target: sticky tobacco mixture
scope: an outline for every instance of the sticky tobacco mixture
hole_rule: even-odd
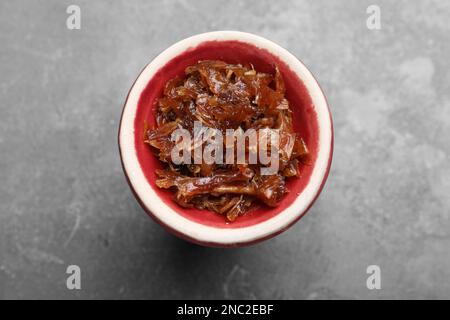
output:
[[[174,190],[174,201],[182,207],[193,207],[210,210],[226,216],[227,220],[233,221],[258,203],[262,203],[271,207],[276,207],[288,191],[285,184],[286,178],[299,176],[300,166],[307,162],[309,154],[305,142],[293,130],[291,109],[285,97],[285,85],[279,70],[276,66],[274,74],[258,72],[250,65],[234,65],[219,61],[201,61],[195,65],[189,66],[185,71],[185,77],[171,79],[165,85],[163,97],[157,101],[156,126],[152,129],[146,127],[145,142],[154,148],[160,161],[165,162],[165,169],[156,171],[157,176],[156,185],[161,188]],[[264,128],[279,129],[279,172],[272,175],[261,175],[261,163],[249,164],[247,159],[245,164],[192,164],[183,164],[175,165],[171,160],[171,151],[175,144],[171,139],[172,132],[178,128],[184,128],[193,135],[194,121],[201,121],[203,126],[221,130],[225,134],[225,129],[260,129]],[[246,153],[250,147],[246,144]]]

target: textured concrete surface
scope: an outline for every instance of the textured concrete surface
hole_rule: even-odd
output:
[[[286,298],[314,299],[327,298],[450,298],[450,141],[450,80],[449,65],[450,3],[446,1],[343,1],[205,1],[16,1],[0,1],[0,298]],[[336,140],[333,167],[324,192],[306,217],[287,232],[272,240],[249,248],[226,250],[204,248],[188,244],[169,235],[147,217],[135,201],[124,179],[119,161],[116,138],[121,108],[129,88],[142,67],[159,52],[178,40],[197,33],[222,29],[233,29],[256,33],[281,44],[303,60],[320,82],[329,100],[334,117]],[[70,264],[80,265],[82,272],[82,290],[67,291],[65,269]],[[382,290],[366,289],[366,267],[372,264],[380,265],[382,274]],[[68,30],[65,24],[68,4],[79,4],[82,12],[81,30]],[[381,30],[371,31],[366,28],[366,9],[371,3],[381,6]]]

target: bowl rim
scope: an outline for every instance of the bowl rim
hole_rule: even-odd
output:
[[[215,31],[195,35],[177,42],[166,49],[144,67],[132,86],[127,96],[121,115],[118,136],[119,151],[123,170],[129,185],[136,198],[145,211],[158,223],[172,233],[186,240],[199,244],[208,246],[231,247],[253,244],[270,238],[286,230],[301,218],[308,210],[316,200],[324,186],[331,166],[334,139],[332,119],[327,100],[319,84],[311,73],[302,62],[288,51],[277,44],[260,36],[249,33],[237,31]],[[134,126],[137,108],[141,94],[157,71],[174,58],[187,50],[207,41],[238,41],[250,44],[268,51],[287,64],[304,84],[311,98],[317,118],[319,132],[318,153],[309,181],[300,195],[287,207],[275,216],[254,225],[236,228],[219,228],[201,224],[180,215],[163,201],[149,184],[139,163],[136,150]]]

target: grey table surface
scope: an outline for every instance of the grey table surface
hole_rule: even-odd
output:
[[[386,1],[382,0],[296,1],[80,1],[7,1],[0,3],[0,298],[65,298],[129,298],[178,299],[234,298],[317,299],[450,298],[450,142],[450,77],[449,68],[450,1]],[[142,67],[169,45],[188,36],[212,30],[239,30],[255,33],[273,40],[299,56],[317,78],[328,97],[335,123],[335,151],[331,174],[322,195],[307,215],[287,232],[262,244],[240,249],[212,249],[189,244],[170,235],[149,219],[134,199],[123,176],[117,148],[118,121],[127,92]],[[72,263],[81,267],[82,290],[67,290],[66,285],[66,267]],[[71,3],[81,7],[81,30],[68,30],[66,9]],[[381,30],[368,30],[366,9],[371,3],[381,7]],[[373,264],[381,267],[381,290],[368,290],[366,267]]]

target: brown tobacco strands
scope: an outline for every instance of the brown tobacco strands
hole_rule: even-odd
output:
[[[157,101],[156,126],[150,130],[146,125],[146,135],[143,141],[154,148],[160,160],[166,164],[166,169],[156,171],[157,177],[156,184],[159,188],[174,189],[174,202],[184,207],[193,207],[210,210],[226,216],[229,221],[233,221],[259,203],[273,207],[277,206],[283,197],[288,191],[285,185],[287,177],[298,177],[300,168],[307,160],[309,155],[305,142],[293,130],[291,109],[285,97],[285,84],[277,66],[273,74],[257,72],[252,65],[234,65],[219,61],[199,61],[185,70],[185,77],[172,79],[166,83],[163,96]],[[187,164],[175,165],[171,160],[171,151],[175,144],[171,139],[172,132],[179,127],[189,131],[193,137],[194,121],[200,121],[204,126],[220,130],[224,135],[227,129],[279,129],[279,171],[272,175],[260,175],[260,168],[265,167],[261,163],[249,164],[247,159],[245,164]],[[287,152],[289,144],[293,152]],[[246,145],[247,157],[250,151]]]

